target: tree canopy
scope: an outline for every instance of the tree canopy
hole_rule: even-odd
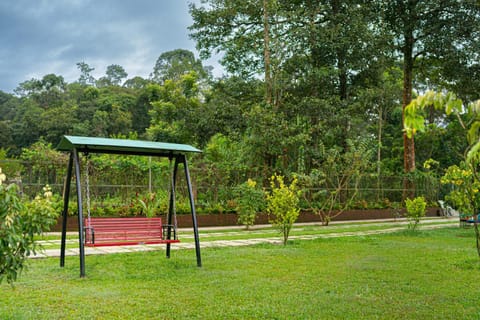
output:
[[[251,176],[264,181],[274,172],[289,177],[296,173],[307,175],[325,166],[331,153],[348,154],[360,146],[369,148],[368,165],[363,173],[377,177],[401,175],[414,169],[416,164],[434,157],[443,169],[457,160],[459,118],[440,114],[432,109],[426,120],[436,135],[417,135],[417,151],[412,140],[402,133],[404,109],[412,97],[428,88],[452,91],[467,102],[478,99],[480,26],[479,4],[475,1],[398,1],[276,0],[248,1],[203,0],[189,6],[193,21],[189,29],[200,53],[200,59],[188,50],[178,49],[162,53],[153,64],[150,78],[130,77],[122,66],[111,63],[103,77],[96,79],[91,75],[94,68],[85,62],[78,62],[79,80],[68,84],[61,75],[49,74],[40,79],[30,79],[20,84],[13,94],[0,93],[0,144],[13,157],[40,139],[56,144],[62,134],[105,136],[132,134],[140,138],[194,144],[201,148],[222,149],[236,155],[236,159],[225,157],[218,160],[226,163],[214,166],[206,155],[199,163],[229,172],[224,177],[232,183],[241,183]],[[220,52],[227,75],[215,80],[201,59]],[[234,174],[230,171],[228,161],[233,161],[239,168]]]

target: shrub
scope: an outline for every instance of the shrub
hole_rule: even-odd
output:
[[[273,175],[270,181],[271,191],[266,194],[267,206],[267,212],[274,217],[270,221],[274,227],[278,228],[283,235],[283,244],[286,245],[290,231],[294,223],[298,218],[300,210],[298,207],[299,199],[299,192],[297,188],[297,178],[295,178],[289,186],[285,185],[283,176]]]
[[[412,231],[415,230],[420,220],[420,218],[424,217],[426,212],[426,202],[425,198],[421,196],[422,197],[417,197],[413,199],[407,199],[405,200],[406,208],[406,216],[409,223],[408,224],[408,228],[412,230]]]
[[[265,203],[263,191],[256,187],[256,182],[250,179],[247,180],[247,181],[237,186],[234,191],[235,191],[237,207],[238,219],[238,223],[245,225],[248,230],[249,227],[254,225],[257,212],[264,207]]]
[[[28,256],[35,252],[37,247],[33,236],[42,234],[43,231],[48,229],[55,223],[58,213],[52,200],[52,194],[51,190],[47,185],[43,190],[43,194],[37,196],[34,200],[24,203],[21,200],[18,195],[18,187],[14,184],[4,185],[5,175],[1,173],[0,168],[0,283],[5,279],[9,284],[13,284],[19,274],[24,267],[26,259]]]
[[[138,202],[142,211],[146,216],[147,217],[154,217],[157,213],[158,208],[162,202],[162,201],[165,202],[163,198],[156,195],[158,194],[154,193],[148,193],[143,199],[139,198],[138,197]]]

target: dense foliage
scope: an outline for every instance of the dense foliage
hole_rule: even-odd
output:
[[[414,155],[410,139],[402,134],[403,108],[415,93],[431,88],[452,90],[467,103],[479,98],[480,66],[478,59],[480,21],[479,6],[475,1],[398,1],[282,1],[278,0],[250,1],[203,0],[189,6],[193,21],[190,31],[203,59],[218,51],[223,54],[222,63],[227,73],[221,78],[213,79],[209,68],[191,52],[181,49],[161,53],[152,66],[151,78],[129,77],[120,65],[109,65],[105,76],[95,79],[92,75],[93,67],[84,62],[78,62],[79,79],[68,84],[61,75],[50,74],[20,83],[13,94],[0,92],[0,161],[9,158],[30,161],[28,175],[37,182],[57,182],[65,173],[51,168],[41,180],[35,173],[39,165],[53,166],[51,150],[64,134],[145,139],[193,144],[206,152],[191,160],[200,209],[217,207],[219,213],[236,209],[234,188],[250,178],[263,187],[269,187],[268,177],[277,173],[290,181],[295,174],[309,182],[312,189],[303,200],[302,207],[319,209],[323,212],[345,208],[338,202],[363,208],[401,201],[405,188],[417,195],[436,193],[426,199],[432,201],[441,196],[431,182],[432,175],[419,168],[412,174],[415,162],[422,163],[431,158],[437,161],[437,179],[447,166],[460,163],[466,142],[458,137],[462,130],[460,117],[446,116],[430,109],[426,118],[430,134],[416,134]],[[163,162],[115,157],[92,158],[97,175],[93,175],[94,183],[115,185],[146,184],[142,177],[153,171],[153,176],[164,176],[167,165]],[[122,195],[124,202],[141,203],[126,191]],[[26,182],[25,172],[9,163],[14,177],[19,173]],[[408,180],[417,182],[410,184],[401,183],[406,171]],[[60,154],[58,162],[66,161]],[[326,205],[325,199],[334,199]],[[38,147],[50,146],[42,151]]]
[[[406,109],[405,130],[406,134],[412,137],[419,131],[425,131],[424,117],[426,108],[430,107],[448,114],[456,114],[459,118],[464,132],[464,138],[467,144],[464,154],[464,160],[458,165],[453,165],[448,167],[441,179],[442,183],[450,187],[449,193],[446,197],[452,204],[456,206],[462,215],[467,216],[469,221],[473,222],[476,238],[476,242],[477,252],[480,258],[480,231],[479,227],[480,189],[480,176],[479,172],[480,166],[480,100],[475,101],[464,107],[461,99],[459,99],[451,92],[445,93],[429,91],[424,95],[420,96],[411,102]],[[463,122],[460,117],[463,112]]]
[[[36,251],[38,244],[34,242],[34,237],[41,234],[51,226],[56,220],[58,213],[54,205],[53,196],[51,190],[48,186],[44,188],[43,193],[37,196],[34,200],[24,202],[18,195],[17,185],[13,184],[5,185],[6,176],[0,170],[0,283],[5,279],[8,283],[13,284],[19,274],[25,266],[26,258]]]

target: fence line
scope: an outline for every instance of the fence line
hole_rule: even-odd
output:
[[[55,192],[62,194],[66,170],[66,163],[56,163],[52,162],[44,163],[10,159],[8,160],[0,160],[0,166],[7,176],[8,182],[16,183],[20,186],[23,193],[31,197],[40,192],[44,185],[49,184]],[[149,191],[148,169],[143,168],[124,169],[104,167],[96,168],[90,177],[92,194],[97,199],[108,195],[126,200],[134,196],[136,192],[145,193]],[[340,191],[346,195],[356,190],[358,201],[375,202],[386,200],[397,202],[402,200],[404,192],[403,183],[405,176],[390,176],[378,177],[370,175],[364,175],[361,180],[359,188],[346,188]],[[199,176],[193,183],[197,200],[204,202],[227,201],[233,198],[233,186],[224,185],[211,181],[205,176]],[[432,202],[442,198],[446,189],[440,185],[438,178],[427,176],[412,177],[417,187],[414,191],[416,195],[422,195]],[[169,178],[169,171],[164,169],[156,171],[152,187],[153,191],[168,190]],[[331,191],[332,189],[321,187],[305,188],[306,192]],[[182,183],[178,183],[179,195],[185,192]]]

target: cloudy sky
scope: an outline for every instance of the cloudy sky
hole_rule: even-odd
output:
[[[104,76],[107,65],[120,64],[127,72],[129,78],[136,76],[148,77],[159,55],[164,52],[180,48],[190,50],[197,55],[194,41],[189,39],[187,27],[193,23],[188,12],[188,3],[192,0],[0,0],[0,90],[11,93],[21,82],[34,78],[41,79],[45,74],[53,73],[63,76],[67,82],[76,81],[80,74],[76,66],[76,62],[85,62],[96,69],[92,74],[97,78]],[[216,60],[212,59],[203,63],[214,66],[214,75],[220,76],[222,72]]]

